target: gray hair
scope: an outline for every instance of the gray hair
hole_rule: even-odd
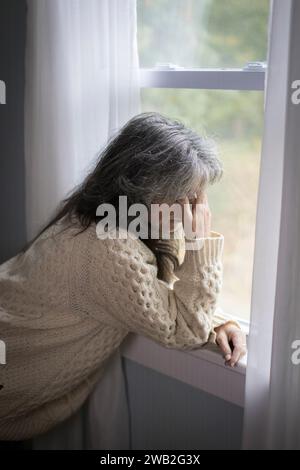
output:
[[[133,203],[137,202],[149,205],[154,202],[163,202],[172,203],[186,196],[192,197],[194,193],[217,181],[222,176],[222,166],[217,154],[215,142],[210,138],[200,136],[193,130],[185,126],[182,122],[175,120],[156,112],[143,112],[131,118],[111,140],[100,158],[98,165],[98,173],[100,177],[108,191],[120,195],[127,195],[129,202]]]

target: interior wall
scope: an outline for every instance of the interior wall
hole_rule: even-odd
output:
[[[25,213],[25,189],[24,184],[25,180],[24,149],[24,95],[25,73],[24,68],[25,46],[26,0],[1,0],[0,7],[0,79],[6,83],[6,104],[0,104],[0,228],[0,263],[14,255],[21,249],[26,240]]]
[[[144,367],[135,362],[123,357],[124,370],[126,378],[131,420],[131,446],[133,450],[169,449],[174,450],[186,450],[199,449],[203,450],[218,449],[241,449],[241,443],[243,416],[243,408],[206,393],[175,379],[166,376],[149,368]]]
[[[6,86],[6,104],[0,104],[0,264],[14,255],[22,248],[26,241],[25,208],[25,183],[24,144],[24,96],[25,74],[24,68],[25,46],[26,0],[1,0],[0,5],[0,80],[4,81]],[[0,442],[0,450],[9,449],[13,450],[25,447],[21,443],[15,442]]]

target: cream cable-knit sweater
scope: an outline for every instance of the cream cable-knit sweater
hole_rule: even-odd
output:
[[[215,340],[214,327],[224,322],[224,318],[215,314],[216,303],[222,282],[222,262],[223,236],[215,232],[205,239],[202,248],[194,251],[186,251],[184,262],[176,272],[178,279],[172,288],[157,278],[157,268],[155,255],[142,241],[132,238],[99,240],[93,223],[86,231],[74,237],[74,227],[61,232],[62,222],[51,227],[39,237],[27,252],[16,256],[0,266],[0,339],[6,343],[7,363],[0,367],[0,440],[14,440],[27,439],[45,432],[68,417],[81,406],[102,374],[107,359],[120,344],[129,332],[134,332],[148,337],[166,347],[184,350],[198,348],[206,342]]]

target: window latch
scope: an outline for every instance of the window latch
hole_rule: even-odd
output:
[[[266,62],[260,61],[255,61],[251,62],[248,62],[243,68],[243,70],[250,71],[264,71],[267,67],[267,66]]]
[[[155,70],[173,70],[184,69],[184,67],[179,66],[179,65],[167,62],[163,63],[165,62],[159,63],[161,62],[157,63],[156,63],[154,67]]]

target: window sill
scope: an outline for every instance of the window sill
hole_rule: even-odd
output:
[[[129,334],[122,344],[121,349],[121,353],[124,357],[192,386],[239,406],[244,406],[244,397],[247,357],[245,356],[236,367],[226,366],[219,348],[215,345],[210,343],[197,350],[189,350],[182,351],[171,348],[166,348],[159,344],[145,337],[133,334]],[[242,326],[247,332],[247,325],[244,321]]]

